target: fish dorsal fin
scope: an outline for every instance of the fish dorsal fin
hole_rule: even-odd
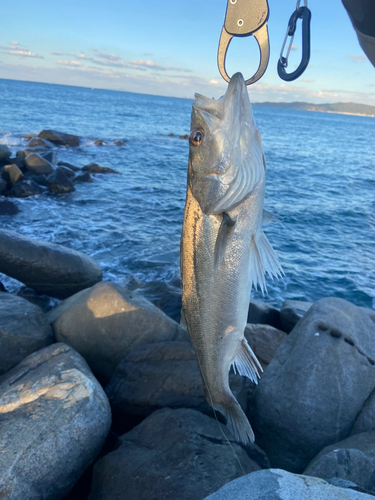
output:
[[[228,214],[224,212],[221,223],[218,233],[215,245],[214,254],[214,267],[215,271],[216,271],[224,259],[228,242],[236,221],[231,218]]]

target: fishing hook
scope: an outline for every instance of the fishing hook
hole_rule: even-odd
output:
[[[219,71],[224,80],[229,82],[230,78],[227,73],[225,66],[225,61],[227,52],[230,42],[234,36],[243,37],[253,35],[257,41],[260,51],[260,61],[258,69],[253,76],[245,81],[246,85],[252,84],[259,80],[263,75],[268,65],[270,48],[269,43],[267,22],[269,15],[268,0],[228,0],[226,14],[220,38],[218,50],[218,65]]]
[[[304,72],[308,65],[310,57],[310,30],[311,12],[307,6],[307,0],[304,0],[304,6],[300,7],[300,0],[297,1],[296,9],[290,17],[286,34],[281,50],[280,56],[277,67],[279,77],[285,81],[292,81],[298,78]],[[288,63],[289,54],[292,47],[298,19],[302,19],[302,59],[297,69],[291,73],[287,73],[286,70]],[[285,58],[283,55],[288,37],[291,37]]]

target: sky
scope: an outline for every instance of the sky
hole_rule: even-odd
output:
[[[227,0],[65,0],[59,3],[48,0],[14,0],[2,3],[2,28],[0,32],[0,78],[80,86],[170,96],[192,98],[195,92],[217,98],[225,92],[226,86],[217,69],[217,55],[218,43],[225,15]],[[284,82],[277,76],[277,63],[290,16],[295,9],[297,2],[290,0],[269,0],[270,16],[268,23],[271,53],[268,69],[260,81],[250,86],[249,92],[252,102],[274,101],[279,102],[304,101],[316,103],[339,102],[354,102],[375,105],[375,69],[363,54],[348,16],[340,0],[310,0],[308,5],[312,13],[312,43],[310,64],[304,74],[295,82]],[[254,75],[259,63],[259,52],[254,37],[233,38],[228,52],[227,68],[229,75],[241,70],[246,79]],[[288,69],[292,72],[299,63],[301,55],[301,24],[299,20]]]

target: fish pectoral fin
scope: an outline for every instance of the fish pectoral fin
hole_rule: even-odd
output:
[[[262,222],[261,220],[262,225],[267,225],[271,223],[279,220],[277,216],[266,210],[263,210],[262,215]]]
[[[257,288],[257,283],[258,283],[263,294],[267,289],[265,279],[265,273],[268,273],[271,278],[278,278],[284,276],[284,273],[276,255],[264,232],[260,229],[257,234],[252,237],[250,245],[249,274],[251,282],[255,289]]]
[[[215,272],[223,261],[225,256],[227,244],[228,242],[236,222],[235,220],[231,218],[228,214],[224,212],[223,216],[215,244],[214,255],[214,266]]]
[[[233,367],[234,371],[239,373],[242,376],[246,376],[252,381],[257,384],[260,376],[260,372],[264,372],[256,356],[250,347],[245,337],[241,343],[240,348],[236,357],[233,363]]]

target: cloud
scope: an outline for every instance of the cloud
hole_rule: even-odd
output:
[[[302,81],[307,83],[311,83],[315,82],[315,80],[307,78],[303,79]]]
[[[291,47],[291,50],[298,50],[298,45],[294,45],[294,43]]]
[[[367,57],[363,54],[349,54],[345,56],[351,59],[354,63],[363,62],[367,61]]]
[[[57,64],[65,66],[74,67],[78,67],[82,66],[82,63],[77,61],[64,61],[61,60],[57,61]]]
[[[119,56],[111,54],[106,53],[98,52],[95,57],[98,57],[106,60],[113,61],[120,61],[121,59]]]
[[[94,52],[98,52],[98,49],[93,48],[89,49]]]
[[[219,83],[219,81],[214,79],[211,79],[209,83],[214,85],[218,85]]]
[[[93,58],[87,56],[82,52],[80,53],[75,55],[76,58],[84,60],[93,61]]]
[[[135,60],[133,61],[129,61],[129,64],[135,69],[145,69],[143,68],[159,71],[174,71],[191,72],[191,70],[190,69],[168,66],[162,66],[155,62],[150,60]]]
[[[92,59],[90,60],[95,64],[104,66],[115,67],[119,67],[128,68],[129,66],[123,61],[116,61],[106,60],[104,61]]]
[[[51,55],[60,56],[70,56],[73,54],[68,53],[58,52],[50,52]]]
[[[3,52],[4,53],[8,55],[20,57],[37,58],[43,59],[44,57],[35,53],[32,52],[17,42],[12,42],[6,46],[0,46],[0,50],[1,48]]]

